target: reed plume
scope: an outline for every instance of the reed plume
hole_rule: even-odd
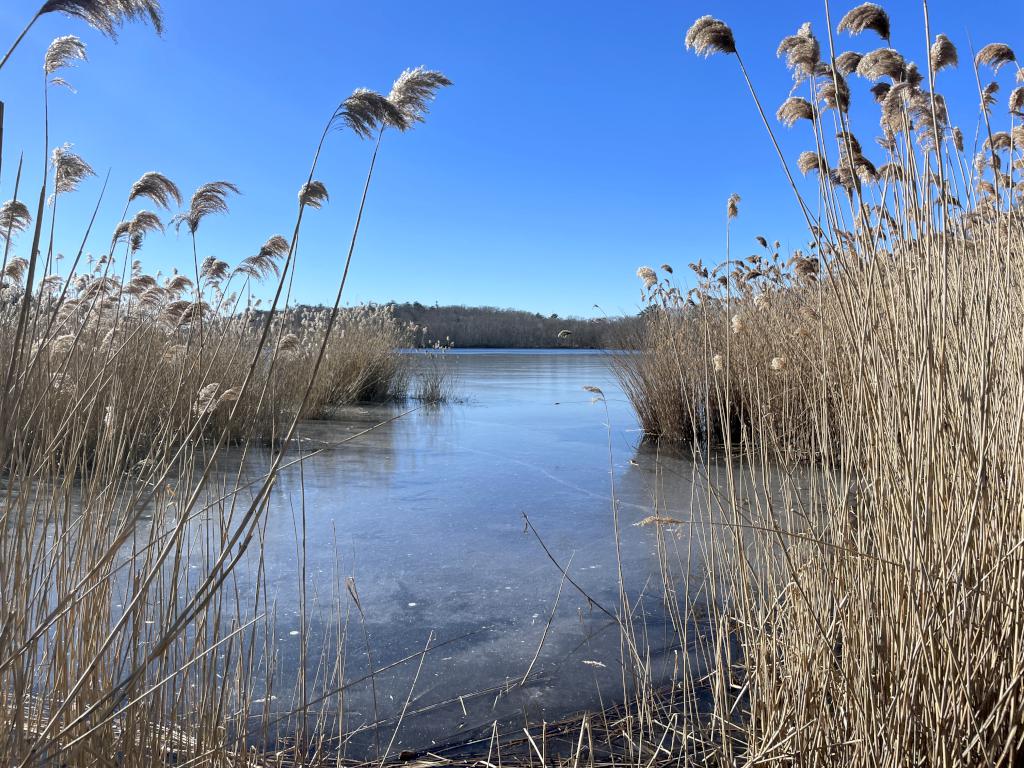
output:
[[[794,77],[799,80],[814,75],[820,62],[820,45],[811,31],[811,26],[809,22],[805,22],[794,35],[787,36],[781,41],[776,53],[777,57],[786,56],[787,67],[793,71]]]
[[[260,281],[271,274],[280,275],[277,260],[287,254],[289,247],[288,241],[282,235],[274,235],[267,240],[257,253],[242,260],[236,268],[235,272],[249,277]]]
[[[800,97],[789,97],[777,110],[776,116],[779,121],[788,127],[792,127],[799,119],[805,119],[813,121],[815,117],[813,105],[805,99]]]
[[[150,23],[158,34],[163,34],[163,15],[159,0],[48,0],[38,11],[37,16],[58,12],[81,20],[110,38],[116,39],[119,28],[125,23],[138,21]]]
[[[852,35],[857,35],[867,30],[875,31],[880,37],[888,41],[890,37],[890,21],[887,13],[878,5],[869,2],[861,5],[851,10],[842,18],[837,28],[839,32],[845,31]]]
[[[66,35],[53,40],[45,53],[44,62],[44,71],[46,75],[51,75],[58,70],[72,66],[77,62],[87,60],[85,44],[75,35]]]
[[[739,209],[738,207],[741,200],[740,196],[736,193],[732,193],[728,198],[727,203],[727,218],[732,219],[738,217]]]
[[[180,190],[175,183],[161,173],[151,171],[146,173],[132,185],[128,199],[129,203],[142,197],[146,197],[162,208],[169,210],[172,202],[176,205],[180,206],[183,200]]]
[[[202,220],[207,216],[213,214],[225,214],[229,211],[226,198],[229,193],[240,194],[238,187],[230,182],[222,181],[217,181],[202,185],[196,191],[191,199],[189,210],[175,215],[171,220],[177,230],[184,224],[191,234],[195,234]]]
[[[697,54],[707,57],[715,53],[736,54],[735,42],[732,30],[722,21],[707,15],[696,20],[687,32],[684,39],[686,48],[691,49]]]
[[[939,33],[936,38],[930,49],[930,61],[932,69],[936,73],[947,67],[958,65],[958,54],[956,48],[950,39],[946,35]]]
[[[896,50],[889,48],[882,48],[867,53],[862,57],[855,70],[858,75],[873,82],[877,81],[883,77],[890,77],[894,82],[903,80],[906,73],[906,63],[902,55]]]
[[[322,207],[323,203],[329,201],[329,196],[327,188],[321,181],[313,180],[303,185],[298,194],[300,205],[318,209]]]
[[[70,193],[74,191],[82,180],[95,174],[94,170],[85,160],[75,153],[71,152],[71,145],[66,143],[61,147],[56,148],[52,151],[51,162],[55,172],[55,195]]]
[[[976,67],[983,64],[992,68],[994,72],[998,73],[999,69],[1005,64],[1017,61],[1013,51],[1008,45],[1000,43],[991,43],[984,46],[977,54],[975,58]]]
[[[428,70],[421,66],[414,69],[405,69],[394,82],[387,99],[404,117],[403,124],[393,126],[402,130],[410,129],[414,124],[423,122],[431,104],[440,88],[451,86],[452,82],[444,75],[437,71]]]
[[[840,54],[836,59],[836,70],[842,75],[847,76],[855,72],[863,56],[859,53],[850,51]]]
[[[370,138],[380,129],[388,125],[404,130],[407,126],[407,118],[398,107],[381,94],[365,88],[359,88],[346,98],[332,120],[333,124],[346,126],[361,138]]]
[[[31,224],[32,218],[27,206],[19,200],[9,200],[0,205],[0,237],[6,241],[11,235],[21,233]]]

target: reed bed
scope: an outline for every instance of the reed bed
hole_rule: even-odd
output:
[[[890,19],[881,7],[867,2],[830,24],[821,42],[805,23],[778,48],[796,83],[776,114],[781,124],[806,136],[807,150],[795,159],[782,153],[730,27],[711,16],[697,20],[685,40],[697,54],[734,57],[778,153],[796,205],[808,219],[807,248],[785,255],[760,237],[756,256],[736,259],[727,228],[740,211],[735,195],[725,205],[726,259],[713,270],[695,262],[696,285],[686,292],[648,266],[638,271],[652,304],[643,354],[619,360],[621,378],[649,434],[686,445],[708,476],[707,492],[694,509],[709,564],[707,591],[716,626],[731,640],[708,679],[714,710],[701,736],[715,765],[1018,765],[1024,755],[1024,592],[1024,498],[1022,286],[1024,255],[1022,200],[1024,74],[1008,44],[986,44],[964,62],[976,75],[980,108],[976,124],[958,128],[940,92],[944,71],[960,58],[950,37],[933,35],[925,2],[921,67],[891,47]],[[855,125],[848,108],[854,98],[879,102],[880,124]],[[842,51],[849,34],[869,53]]]
[[[237,264],[197,257],[207,217],[226,213],[237,188],[224,180],[201,185],[187,201],[167,175],[149,172],[122,195],[123,214],[104,235],[100,201],[87,232],[71,233],[83,246],[64,264],[55,253],[63,200],[96,174],[67,144],[18,166],[0,165],[10,198],[0,208],[0,565],[0,763],[6,766],[232,766],[267,764],[253,749],[271,749],[282,730],[309,755],[317,755],[328,712],[340,712],[345,685],[339,636],[345,590],[338,579],[322,589],[332,628],[319,658],[304,657],[301,677],[285,686],[295,691],[294,715],[277,724],[268,723],[266,705],[280,685],[273,602],[266,597],[262,539],[271,493],[280,472],[296,463],[295,446],[301,420],[327,414],[336,404],[404,395],[408,375],[399,350],[415,333],[384,308],[343,309],[342,298],[376,159],[386,133],[402,133],[421,123],[437,91],[450,83],[441,73],[421,68],[403,71],[386,95],[359,87],[326,118],[308,172],[297,181],[294,226],[287,236],[273,235]],[[290,307],[302,220],[329,203],[326,183],[317,177],[320,154],[328,140],[370,140],[373,146],[351,240],[343,244],[334,306],[312,313]],[[0,61],[0,69],[13,55],[30,55],[26,34],[42,16],[61,12],[112,37],[128,22],[147,22],[159,33],[163,16],[157,0],[72,0],[42,4]],[[178,270],[167,276],[144,273],[141,260],[147,238],[172,225],[188,246]],[[41,57],[47,97],[87,52],[77,36],[59,37]],[[320,598],[306,593],[303,500],[297,500],[296,551],[304,655],[311,630],[307,617]],[[245,461],[269,440],[274,445],[254,478]],[[0,158],[9,159],[1,123],[12,107],[0,104]],[[106,244],[96,260],[84,254],[94,240]],[[49,122],[39,127],[49,143]]]

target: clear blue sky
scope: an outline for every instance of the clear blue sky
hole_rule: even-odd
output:
[[[117,221],[128,186],[143,172],[156,169],[172,177],[187,195],[200,183],[224,178],[242,187],[229,217],[206,219],[199,231],[200,258],[211,253],[234,264],[274,233],[290,234],[296,198],[322,125],[340,99],[360,85],[385,91],[402,68],[421,65],[444,71],[456,84],[440,95],[426,124],[406,135],[386,135],[351,276],[349,302],[398,300],[511,306],[547,313],[594,315],[594,303],[611,315],[638,309],[637,265],[719,260],[723,254],[725,198],[734,191],[744,198],[733,238],[742,252],[758,233],[799,247],[800,219],[732,57],[697,58],[683,48],[683,33],[695,18],[707,12],[729,22],[770,114],[786,96],[792,80],[774,53],[779,40],[809,20],[827,50],[823,3],[690,2],[526,1],[438,0],[432,3],[319,0],[273,4],[250,0],[165,0],[166,32],[162,40],[145,26],[126,27],[116,45],[74,19],[54,14],[42,18],[0,75],[0,98],[8,104],[1,195],[10,197],[18,151],[26,151],[26,181],[37,183],[44,149],[41,134],[42,55],[53,36],[75,33],[88,43],[90,61],[65,75],[79,91],[51,90],[51,147],[68,140],[102,174],[111,167],[111,185],[90,250],[100,253]],[[311,303],[332,301],[371,146],[349,134],[332,135],[318,175],[328,185],[332,202],[306,219],[295,296]],[[932,33],[946,32],[960,49],[961,68],[942,74],[940,84],[967,136],[973,135],[977,100],[967,43],[1007,42],[1024,54],[1024,3],[1007,0],[979,4],[939,0],[931,2]],[[894,44],[912,59],[924,62],[925,43],[919,2],[886,3],[893,20]],[[101,183],[94,178],[63,205],[57,250],[73,254]],[[192,264],[188,241],[170,232],[150,238],[140,256],[150,271]],[[0,10],[0,42],[5,50],[40,0],[3,0]],[[861,141],[867,148],[878,124],[867,82],[851,78]],[[808,131],[778,127],[790,159],[813,146]],[[868,51],[883,44],[869,32],[859,38],[837,37],[840,50]],[[1000,114],[1013,74],[1003,69]],[[834,24],[855,2],[836,3]]]

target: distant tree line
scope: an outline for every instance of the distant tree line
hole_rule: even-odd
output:
[[[397,319],[417,326],[417,342],[421,345],[428,345],[436,341],[444,344],[448,342],[459,348],[573,348],[592,349],[621,347],[635,336],[641,322],[637,316],[597,318],[560,317],[556,314],[546,315],[518,310],[489,307],[469,307],[460,305],[428,306],[414,302],[389,304]]]

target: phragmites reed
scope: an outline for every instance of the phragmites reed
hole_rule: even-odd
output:
[[[936,73],[947,67],[958,65],[958,54],[955,46],[949,38],[944,34],[939,33],[936,38],[930,49],[930,61],[932,69]]]
[[[906,63],[902,55],[896,50],[889,48],[880,48],[865,54],[860,60],[855,70],[858,75],[873,82],[877,81],[883,77],[889,77],[895,82],[903,79],[906,72]]]
[[[814,108],[810,102],[801,97],[789,97],[777,110],[776,116],[779,121],[788,127],[792,127],[799,119],[804,119],[813,121],[815,117]]]
[[[440,72],[425,69],[421,66],[416,68],[404,70],[394,82],[387,99],[404,117],[403,124],[394,126],[402,130],[407,130],[417,123],[423,122],[431,104],[440,88],[451,86],[452,82]]]
[[[82,180],[96,174],[91,166],[80,156],[70,151],[72,146],[66,142],[62,147],[55,148],[52,152],[51,163],[55,171],[55,194],[66,194],[74,191]]]
[[[78,61],[85,61],[87,57],[85,44],[75,35],[65,35],[53,40],[47,50],[44,59],[44,73],[50,75],[60,69],[72,66]]]
[[[686,48],[691,49],[697,54],[707,57],[715,53],[731,54],[736,52],[735,42],[732,30],[723,22],[709,15],[706,15],[696,20],[687,32],[684,39]]]
[[[144,174],[132,186],[128,199],[129,203],[141,197],[146,197],[162,208],[169,210],[172,202],[180,207],[183,200],[180,190],[175,183],[161,173],[151,171]]]
[[[321,208],[324,203],[329,201],[329,196],[328,191],[323,182],[316,180],[312,180],[301,187],[298,197],[301,205],[317,209]]]
[[[1011,93],[1008,102],[1008,111],[1013,114],[1019,117],[1024,117],[1024,87],[1016,87]],[[1020,147],[1019,141],[1017,146]]]
[[[991,43],[984,46],[977,54],[975,58],[975,64],[979,66],[983,64],[992,68],[994,72],[998,72],[1001,67],[1008,63],[1016,61],[1015,55],[1013,51],[1008,45],[1001,43]]]
[[[787,36],[783,39],[778,47],[776,55],[780,57],[785,56],[787,65],[793,72],[794,78],[800,80],[814,75],[820,62],[820,45],[811,30],[810,22],[805,22],[794,35]]]
[[[191,234],[195,234],[203,218],[212,214],[226,214],[228,210],[226,198],[229,193],[240,194],[238,187],[227,181],[217,181],[205,184],[199,187],[193,195],[188,211],[177,214],[171,219],[177,230],[184,224]]]
[[[282,235],[272,235],[264,244],[257,253],[242,260],[236,268],[235,272],[257,280],[262,280],[271,274],[278,275],[280,270],[276,261],[288,253],[289,246],[288,242]]]
[[[835,65],[837,71],[842,75],[847,76],[856,71],[857,67],[862,59],[862,54],[851,51],[840,54],[836,59]]]
[[[39,10],[37,16],[55,12],[78,18],[110,38],[116,39],[119,28],[125,23],[139,21],[150,23],[158,34],[163,33],[163,15],[159,0],[47,0]]]
[[[32,218],[27,206],[19,200],[9,200],[0,205],[0,238],[7,239],[8,235],[18,234],[23,231],[31,224]]]
[[[885,10],[876,4],[872,3],[865,3],[849,11],[840,21],[836,31],[842,32],[846,31],[852,35],[857,35],[867,30],[875,31],[880,37],[886,40],[890,40],[890,20]]]
[[[818,89],[818,99],[827,108],[844,112],[849,109],[850,101],[850,92],[849,87],[844,77],[827,65],[823,65],[823,75],[824,79]]]
[[[732,219],[737,217],[739,212],[739,204],[741,200],[740,196],[736,193],[732,193],[728,198],[727,203],[727,218]]]
[[[408,119],[401,110],[385,97],[377,92],[364,88],[359,88],[346,98],[332,120],[333,124],[346,126],[361,138],[370,138],[380,129],[386,126],[394,127],[404,130],[407,126]]]
[[[644,284],[645,289],[649,289],[657,284],[658,280],[656,272],[651,268],[647,266],[642,266],[637,269],[636,274]]]

